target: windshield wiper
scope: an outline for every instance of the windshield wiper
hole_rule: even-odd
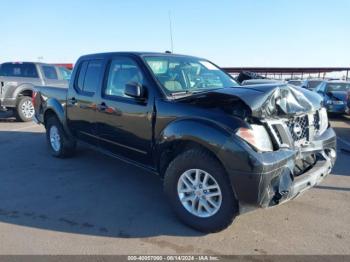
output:
[[[182,91],[171,93],[171,96],[175,98],[187,96],[192,95],[196,92],[188,90],[187,90],[186,91]]]
[[[220,89],[222,88],[206,88],[208,89],[191,90],[182,91],[171,93],[171,96],[175,98],[183,97],[188,96],[190,96],[196,94],[208,92]]]

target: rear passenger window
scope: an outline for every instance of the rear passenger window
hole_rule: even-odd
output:
[[[76,85],[76,89],[77,87],[78,91],[82,91],[84,86],[84,81],[87,67],[89,62],[87,61],[83,61],[85,62],[82,62],[81,66],[80,66],[78,79]]]
[[[42,66],[42,68],[44,75],[46,79],[54,80],[58,80],[58,77],[57,72],[55,68],[56,67],[48,66]]]
[[[76,88],[80,91],[92,94],[95,93],[99,86],[101,82],[103,74],[103,61],[101,60],[89,60],[91,61],[86,61],[82,62],[79,72],[78,81],[77,79]]]
[[[90,61],[87,68],[85,77],[83,90],[84,92],[95,93],[98,87],[101,82],[102,76],[103,65],[101,60],[96,60],[94,61]]]

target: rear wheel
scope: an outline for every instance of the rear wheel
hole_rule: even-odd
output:
[[[22,122],[26,122],[31,121],[35,113],[34,107],[32,102],[31,97],[25,96],[19,98],[15,112],[15,115],[17,120]]]
[[[182,222],[202,232],[210,233],[222,230],[230,225],[238,212],[238,203],[234,196],[230,183],[225,171],[219,162],[205,150],[201,149],[191,149],[176,157],[170,164],[166,172],[164,182],[164,189],[173,207],[175,212]]]
[[[50,116],[46,123],[46,131],[47,141],[52,155],[59,158],[65,158],[73,155],[75,151],[76,146],[76,142],[69,139],[68,138],[64,131],[62,126],[58,119],[54,116]]]

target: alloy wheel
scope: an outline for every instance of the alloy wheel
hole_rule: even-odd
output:
[[[27,100],[29,101],[25,101],[21,106],[21,110],[24,116],[29,119],[33,117],[35,112],[34,107],[31,101]]]
[[[222,200],[222,195],[220,187],[214,177],[207,172],[200,169],[192,169],[183,173],[178,180],[178,184],[177,188],[178,196],[182,204],[188,212],[198,217],[205,218],[210,217],[216,214],[219,210],[221,206]]]
[[[51,126],[49,134],[50,141],[51,147],[52,147],[54,151],[58,152],[60,150],[61,146],[61,140],[58,129],[56,126]]]

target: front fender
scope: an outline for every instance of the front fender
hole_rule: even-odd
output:
[[[222,126],[214,122],[208,120],[202,119],[179,119],[170,123],[160,134],[158,138],[156,138],[156,148],[158,159],[159,159],[162,153],[172,148],[176,148],[177,143],[185,142],[191,142],[199,145],[207,149],[211,152],[216,155],[221,162],[219,151],[220,152],[226,143],[226,142],[232,135],[229,130]]]

